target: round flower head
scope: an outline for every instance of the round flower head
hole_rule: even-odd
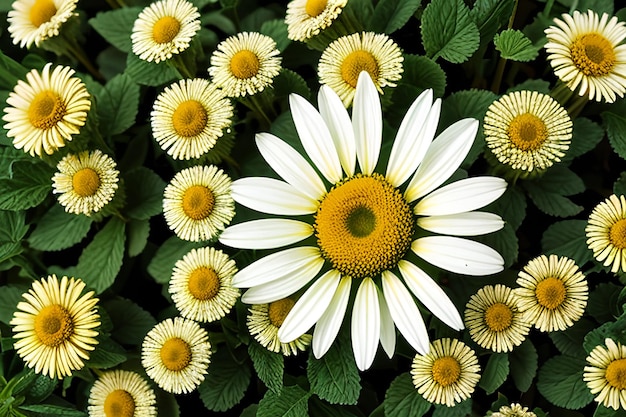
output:
[[[78,0],[17,0],[12,3],[12,8],[8,13],[8,30],[11,35],[14,44],[20,43],[20,47],[25,47],[30,48],[33,43],[38,46],[46,39],[59,35],[59,31],[62,25],[75,14],[74,11]]]
[[[585,230],[587,238],[587,245],[593,252],[594,257],[605,266],[611,265],[611,272],[616,273],[621,269],[622,272],[626,272],[626,197],[622,195],[618,196],[612,194],[610,197],[596,206],[591,213]]]
[[[208,333],[195,322],[179,317],[168,319],[158,324],[148,332],[142,344],[142,364],[148,376],[157,383],[159,387],[168,392],[176,394],[193,392],[204,379],[210,362],[211,350],[211,345],[208,339]]]
[[[96,380],[91,389],[88,400],[89,405],[88,410],[90,417],[156,417],[157,413],[155,393],[146,381],[138,374],[134,372],[121,370],[115,370],[106,372]]]
[[[377,90],[382,94],[382,87],[393,87],[397,85],[393,82],[401,79],[403,58],[401,50],[396,43],[385,34],[377,34],[370,32],[364,32],[341,37],[332,42],[324,51],[320,59],[318,67],[318,75],[321,83],[331,87],[347,107],[353,102],[359,75],[362,71],[367,72],[373,81]]]
[[[482,347],[497,352],[508,352],[523,342],[532,324],[524,320],[517,306],[518,300],[511,288],[499,284],[494,286],[489,285],[485,286],[472,296],[466,306],[465,315],[465,323],[469,331],[472,340]]]
[[[554,22],[557,26],[550,26],[545,31],[547,39],[545,46],[551,66],[555,69],[555,75],[572,90],[579,89],[579,96],[588,95],[589,99],[599,101],[603,99],[610,104],[616,100],[616,95],[623,97],[626,90],[626,45],[622,43],[626,36],[626,24],[618,21],[616,16],[610,18],[605,12],[601,16],[589,9],[586,14],[575,10],[572,15],[562,14],[562,20],[555,18]]]
[[[79,128],[84,125],[91,106],[90,96],[83,82],[78,77],[72,77],[74,70],[69,67],[57,66],[51,71],[52,64],[47,63],[40,74],[37,70],[30,71],[26,76],[27,82],[19,80],[13,91],[9,95],[2,119],[7,123],[3,126],[7,131],[7,136],[13,139],[13,145],[18,149],[22,149],[32,155],[52,154],[72,139],[72,135],[79,133]]]
[[[233,114],[233,108],[230,102],[215,85],[206,80],[200,78],[191,80],[181,80],[166,88],[156,99],[151,114],[151,123],[153,135],[163,150],[175,159],[183,159],[198,158],[212,149],[216,142],[223,134],[223,130],[231,125],[231,118]]]
[[[567,112],[559,103],[549,96],[535,91],[516,91],[503,96],[488,108],[484,121],[484,132],[487,145],[502,164],[509,164],[511,168],[527,171],[532,171],[536,169],[546,169],[560,160],[568,149],[572,135],[572,122]]]
[[[223,90],[227,97],[242,97],[248,95],[253,95],[272,85],[274,77],[278,75],[281,69],[281,58],[275,42],[271,37],[258,33],[243,32],[230,37],[218,44],[210,59],[209,73],[214,83]]]
[[[70,213],[90,215],[99,211],[112,200],[118,187],[118,177],[119,173],[116,169],[116,163],[110,157],[99,150],[91,151],[85,151],[76,155],[68,154],[57,164],[57,171],[52,178],[53,186],[53,193],[60,194],[58,198],[59,203]]]
[[[158,63],[169,59],[187,49],[196,33],[201,27],[199,10],[190,2],[185,0],[160,0],[143,9],[134,23],[131,36],[133,53],[143,60]]]
[[[10,322],[13,328],[15,342],[14,347],[29,368],[34,368],[36,373],[47,375],[51,378],[61,378],[71,375],[72,371],[82,369],[85,361],[89,359],[89,351],[93,350],[97,342],[98,331],[94,330],[100,325],[99,318],[95,308],[98,300],[92,291],[82,295],[85,285],[82,280],[63,276],[60,282],[54,274],[34,282],[30,290],[23,294],[24,301],[19,302]]]
[[[231,281],[237,269],[234,261],[221,251],[210,247],[193,249],[175,264],[169,286],[169,291],[176,306],[183,317],[202,322],[211,322],[221,319],[231,310],[240,294],[238,289],[233,287]]]
[[[163,213],[168,226],[179,238],[190,241],[202,241],[212,239],[229,224],[235,214],[234,203],[230,193],[231,179],[219,168],[212,166],[196,166],[184,169],[177,173],[165,189],[163,203]]]
[[[563,330],[573,325],[583,314],[587,304],[588,294],[588,285],[585,277],[573,260],[555,255],[548,257],[542,255],[530,261],[518,275],[517,283],[519,287],[514,290],[519,299],[518,306],[525,319],[541,331],[548,332]]]
[[[480,379],[480,366],[475,352],[461,341],[454,339],[444,338],[432,342],[429,352],[423,355],[417,354],[413,360],[411,372],[413,382],[419,393],[428,401],[435,404],[440,404],[451,407],[470,397]]]
[[[514,403],[509,406],[504,406],[500,407],[499,411],[492,414],[491,417],[537,417],[534,412],[528,411],[528,407],[523,407],[518,403]]]
[[[340,14],[347,3],[347,0],[293,0],[288,3],[285,19],[287,27],[289,39],[297,41],[305,41],[319,33],[331,25]]]
[[[591,393],[596,396],[594,400],[603,405],[618,410],[619,408],[626,409],[626,347],[608,338],[605,341],[606,348],[600,345],[594,348],[586,359],[588,365],[584,367],[583,379],[586,383]]]
[[[237,248],[275,250],[237,273],[232,281],[235,286],[249,289],[241,298],[245,304],[267,304],[305,289],[279,329],[278,336],[281,342],[290,343],[314,326],[312,349],[318,359],[326,352],[335,339],[347,307],[352,284],[358,286],[351,316],[352,343],[357,365],[362,371],[371,365],[380,341],[390,357],[395,349],[395,324],[412,347],[423,353],[428,352],[429,338],[414,297],[444,322],[455,329],[463,329],[463,322],[455,306],[432,278],[410,260],[410,250],[429,263],[455,273],[470,275],[488,275],[503,270],[503,258],[489,246],[455,236],[477,235],[499,230],[503,224],[499,215],[473,211],[490,203],[504,192],[506,184],[501,178],[483,177],[464,179],[439,188],[459,166],[472,145],[479,123],[474,119],[465,119],[452,125],[433,140],[439,116],[440,100],[433,101],[432,91],[425,91],[412,105],[400,126],[384,174],[376,172],[382,141],[383,124],[379,96],[369,76],[364,71],[359,80],[351,120],[339,97],[327,86],[320,87],[320,113],[301,96],[291,95],[290,106],[297,132],[311,164],[290,145],[268,133],[257,134],[256,142],[262,156],[283,180],[261,177],[243,178],[232,183],[233,196],[237,202],[252,209],[276,216],[242,223],[227,228],[220,236],[221,243]],[[424,229],[435,234],[426,237]],[[306,244],[292,245],[306,239]]]

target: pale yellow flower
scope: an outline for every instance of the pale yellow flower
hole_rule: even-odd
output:
[[[587,245],[593,252],[594,257],[605,266],[611,266],[611,272],[615,273],[619,271],[626,272],[626,197],[622,195],[612,195],[596,206],[590,214],[585,230],[587,238]]]
[[[584,369],[583,378],[592,394],[595,395],[595,401],[605,406],[616,410],[620,409],[626,409],[626,346],[607,337],[605,340],[606,347],[599,345],[594,348],[586,359],[588,364]]]
[[[155,393],[145,379],[135,372],[120,370],[106,371],[95,382],[90,391],[88,401],[88,411],[90,417],[156,417],[157,411]]]
[[[20,47],[25,47],[30,48],[33,43],[38,46],[47,39],[59,35],[60,28],[65,22],[73,16],[78,14],[74,12],[78,0],[17,0],[14,1],[8,14],[7,22],[9,23],[8,30],[11,35],[14,44],[20,43]]]
[[[288,3],[285,19],[287,27],[289,39],[299,41],[305,41],[321,32],[332,24],[341,13],[346,5],[348,0],[293,0]]]

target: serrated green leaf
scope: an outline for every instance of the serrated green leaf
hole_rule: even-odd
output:
[[[421,0],[381,0],[376,5],[368,29],[376,33],[380,33],[391,34],[404,26],[415,13],[421,4]]]
[[[90,353],[89,358],[86,364],[89,367],[99,369],[108,369],[116,366],[126,361],[127,359],[125,350],[119,345],[107,337],[102,337],[99,341],[94,350]]]
[[[0,178],[0,210],[14,210],[12,211],[24,210],[39,205],[47,196],[50,192],[52,187],[52,178],[54,171],[44,163],[35,163],[18,161],[13,164],[13,174],[12,178]]]
[[[12,91],[18,80],[25,79],[29,69],[25,67],[0,51],[0,90],[5,90]]]
[[[469,10],[462,0],[433,0],[425,9],[422,16],[421,32],[423,45],[426,51],[426,55],[436,61],[439,56],[452,63],[461,63],[467,61],[479,46],[479,31],[476,25],[469,16]]]
[[[255,342],[251,342],[248,347],[248,352],[253,364],[255,370],[260,380],[273,392],[279,393],[283,385],[284,360],[281,354],[272,352],[263,347],[259,344]]]
[[[37,223],[35,228],[28,238],[29,245],[35,249],[45,251],[57,251],[66,249],[80,242],[86,236],[90,229],[93,219],[87,216],[80,214],[79,215],[68,213],[58,204],[55,204]]]
[[[274,91],[274,95],[277,97],[285,97],[293,93],[297,94],[305,98],[310,98],[311,92],[305,80],[297,73],[288,69],[283,68],[277,77],[275,77],[273,85]]]
[[[529,390],[536,375],[538,367],[538,354],[533,344],[530,339],[526,339],[522,344],[515,348],[513,350],[509,355],[510,367],[510,374],[517,389],[521,392],[525,392]]]
[[[87,417],[87,414],[81,411],[74,409],[66,407],[56,405],[46,404],[31,404],[27,405],[22,405],[18,408],[22,410],[28,411],[36,416],[40,415],[50,417],[50,416],[71,417]]]
[[[158,249],[147,268],[148,273],[154,278],[157,283],[163,284],[168,283],[175,263],[192,249],[202,247],[204,244],[200,242],[193,242],[183,241],[175,236],[172,236],[162,244],[162,246]]]
[[[155,390],[156,397],[158,406],[158,416],[171,417],[180,417],[180,410],[175,395],[166,392],[162,390]]]
[[[79,258],[76,268],[76,275],[82,279],[89,287],[94,289],[98,294],[111,286],[121,268],[124,254],[125,236],[125,223],[116,217],[112,217],[108,222],[94,237],[92,241],[83,251]]]
[[[509,375],[509,359],[507,354],[501,353],[492,353],[485,367],[485,369],[479,382],[479,386],[486,391],[487,395],[494,392],[502,385]]]
[[[447,407],[449,406],[434,404],[434,411],[431,417],[465,417],[471,415],[472,403],[472,399],[468,399],[456,404],[452,407]]]
[[[264,22],[261,26],[260,33],[261,33],[270,37],[276,42],[276,47],[279,51],[283,52],[291,42],[288,37],[287,25],[285,23],[284,19],[275,19]]]
[[[426,414],[432,405],[419,394],[412,381],[411,375],[407,372],[400,375],[393,380],[385,394],[385,398],[383,402],[385,417],[404,417],[408,416],[415,417],[420,417]]]
[[[138,7],[125,7],[109,11],[99,13],[93,18],[89,19],[89,24],[106,40],[111,44],[120,50],[127,53],[132,53],[132,47],[131,34],[134,23],[142,9]]]
[[[130,300],[118,297],[113,299],[107,300],[102,303],[102,307],[106,310],[112,322],[113,328],[110,336],[119,343],[131,345],[137,345],[141,344],[147,332],[155,326],[157,322],[153,316],[134,302]]]
[[[583,210],[583,207],[576,204],[566,197],[554,192],[547,191],[543,188],[532,183],[525,183],[529,196],[537,208],[548,215],[560,217],[568,217],[573,216],[579,213]]]
[[[555,254],[567,257],[574,260],[578,266],[582,267],[586,262],[592,259],[592,252],[587,248],[585,230],[587,222],[583,220],[566,220],[551,224],[543,235],[541,241],[541,246],[545,255]]]
[[[128,257],[134,257],[140,254],[144,249],[147,244],[150,231],[150,224],[149,220],[139,220],[131,219],[127,224],[128,252]]]
[[[45,375],[37,374],[35,380],[29,389],[25,394],[28,402],[35,403],[39,403],[43,401],[50,396],[58,385],[58,380],[50,378]]]
[[[130,218],[140,220],[146,220],[162,212],[162,208],[163,194],[166,184],[154,171],[144,167],[139,167],[129,172],[125,175],[126,193],[126,205],[124,213]]]
[[[576,157],[580,156],[593,149],[601,141],[604,136],[604,131],[600,125],[584,117],[578,117],[573,120],[573,127],[571,143],[566,155],[562,158],[562,162],[566,163],[571,161]]]
[[[605,323],[591,331],[586,335],[583,342],[583,346],[586,352],[589,353],[597,346],[601,345],[605,346],[605,339],[610,338],[617,342],[624,344],[626,344],[626,315],[624,313],[613,322]]]
[[[356,415],[349,411],[347,407],[344,407],[336,405],[331,405],[315,396],[311,396],[309,402],[309,417],[357,417]]]
[[[160,86],[181,78],[180,73],[166,62],[162,62],[158,63],[143,61],[133,54],[129,54],[127,58],[127,64],[125,74],[129,75],[136,83],[154,87]]]
[[[608,408],[602,405],[603,404],[598,404],[596,409],[593,415],[593,417],[626,417],[626,410],[622,409],[615,410],[611,408]]]
[[[139,105],[139,87],[127,74],[118,74],[108,82],[96,97],[99,125],[101,133],[105,136],[112,136],[123,132],[132,126],[135,122],[135,118],[137,114]]]
[[[498,231],[486,235],[476,236],[474,239],[485,244],[500,253],[504,259],[506,268],[510,267],[513,263],[517,261],[519,249],[518,239],[514,230],[511,225],[505,224],[503,228]]]
[[[580,193],[585,191],[585,185],[581,178],[567,167],[560,165],[556,165],[545,172],[545,174],[538,179],[526,182],[525,185],[533,184],[533,186],[541,189],[547,192],[559,194],[564,196],[568,196]]]
[[[25,224],[25,216],[24,212],[17,212],[0,210],[0,242],[4,242],[19,243],[27,232],[29,228],[29,226]]]
[[[580,318],[574,325],[563,331],[555,331],[548,334],[553,343],[561,353],[565,355],[583,357],[586,353],[583,347],[583,342],[586,335],[597,326],[596,324],[590,320],[585,318]]]
[[[610,144],[613,149],[622,159],[626,159],[626,118],[612,112],[606,111],[601,114]]]
[[[590,293],[586,309],[586,312],[600,323],[612,321],[619,315],[619,308],[623,303],[621,299],[623,287],[610,283],[603,283],[598,284]]]
[[[508,89],[507,89],[506,93],[517,91],[522,91],[526,90],[535,91],[545,94],[550,94],[550,83],[547,81],[539,79],[529,79],[527,80]]]
[[[27,291],[10,285],[4,285],[0,287],[0,322],[7,324],[9,323],[13,316],[13,314],[16,310],[17,305],[22,299],[22,294]]]
[[[539,48],[534,46],[532,43],[520,30],[508,29],[494,36],[494,42],[495,47],[500,53],[502,58],[514,61],[522,62],[526,62],[534,60],[537,57]]]
[[[581,358],[564,355],[559,355],[551,358],[541,367],[538,374],[537,387],[540,393],[549,401],[553,404],[568,409],[579,409],[587,405],[593,400],[593,396],[589,391],[583,379],[583,370],[585,366],[585,360]]]
[[[241,401],[250,382],[251,374],[250,369],[246,363],[237,363],[227,349],[222,349],[214,353],[211,359],[210,370],[205,379],[198,388],[199,395],[205,407],[210,410],[215,411],[226,411],[230,409]]]
[[[29,161],[33,158],[30,155],[20,150],[13,147],[0,147],[0,178],[11,178],[12,172],[12,165],[17,161]]]
[[[430,88],[432,88],[435,97],[441,97],[445,94],[446,80],[446,75],[440,65],[427,57],[414,55],[404,55],[404,71],[402,79],[398,84],[404,86],[411,86],[420,91]],[[397,92],[394,89],[394,94]]]
[[[622,173],[618,179],[613,185],[613,193],[617,195],[626,195],[626,172],[622,172]]]
[[[259,406],[257,412],[257,417],[299,417],[308,416],[308,400],[311,394],[295,384],[294,386],[284,387],[279,394],[268,390],[263,399],[259,402]]]
[[[470,12],[470,16],[478,28],[481,40],[481,44],[485,45],[492,40],[494,36],[502,27],[506,26],[513,12],[515,4],[515,0],[476,0]]]
[[[527,204],[524,193],[514,186],[509,186],[501,197],[494,202],[484,208],[483,211],[496,213],[500,215],[514,230],[518,229],[525,217]]]

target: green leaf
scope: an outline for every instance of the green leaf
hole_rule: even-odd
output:
[[[225,349],[221,349],[214,353],[211,360],[209,371],[205,379],[198,388],[199,395],[205,407],[212,411],[227,411],[241,401],[250,382],[251,374],[250,369],[246,363],[237,363],[229,351]]]
[[[495,47],[500,53],[502,58],[514,61],[522,62],[526,62],[534,60],[537,57],[539,48],[533,45],[532,43],[521,31],[512,29],[507,29],[498,34],[495,35],[494,40]]]
[[[81,214],[74,214],[68,213],[58,204],[54,204],[50,209],[37,223],[35,228],[28,238],[29,245],[35,249],[45,251],[57,251],[66,249],[82,241],[89,231],[93,222],[92,218]]]
[[[496,33],[502,28],[506,26],[513,12],[515,4],[515,0],[476,0],[470,12],[470,16],[478,28],[480,33],[481,43],[484,45],[491,41]]]
[[[543,365],[539,371],[537,385],[538,390],[548,401],[557,406],[568,409],[579,409],[587,405],[593,400],[593,396],[589,391],[583,379],[583,370],[585,366],[585,360],[581,358],[564,355],[559,355],[551,358]]]
[[[157,63],[144,61],[133,54],[129,54],[127,58],[127,65],[125,73],[131,77],[138,84],[155,87],[160,86],[181,78],[180,73],[166,62]]]
[[[447,407],[449,406],[434,404],[434,411],[431,417],[465,417],[471,415],[472,405],[472,400],[468,399],[456,404],[452,407]]]
[[[311,97],[311,92],[305,80],[297,73],[288,69],[283,68],[275,79],[273,84],[274,90],[274,95],[277,97],[287,97],[290,93],[295,93],[307,99]]]
[[[9,324],[9,322],[12,318],[13,314],[16,310],[17,305],[22,299],[22,294],[28,291],[11,285],[2,285],[0,288],[0,322],[7,324]]]
[[[610,144],[613,149],[622,159],[626,159],[626,118],[612,112],[606,111],[601,114]]]
[[[581,318],[570,327],[563,331],[553,331],[548,334],[553,343],[562,354],[572,356],[584,357],[586,354],[583,344],[584,339],[588,333],[598,326],[592,321],[586,318]]]
[[[12,91],[17,83],[17,81],[25,79],[29,69],[20,64],[0,51],[0,90],[5,90]]]
[[[620,298],[623,287],[610,283],[600,283],[590,292],[587,305],[586,312],[600,323],[612,321],[619,315],[619,309],[623,303]]]
[[[35,380],[29,389],[25,394],[28,402],[39,403],[43,401],[50,396],[58,385],[58,380],[49,378],[45,375],[37,374]]]
[[[91,353],[87,365],[92,368],[101,369],[108,369],[116,366],[126,361],[127,359],[126,353],[123,348],[108,337],[102,337],[102,338]]]
[[[432,87],[435,97],[441,97],[445,94],[446,80],[446,75],[440,65],[427,57],[408,54],[404,56],[404,71],[402,79],[399,84],[403,86],[410,86],[416,88],[421,91]],[[394,94],[397,92],[394,89]]]
[[[573,216],[579,213],[583,210],[583,207],[576,204],[566,197],[556,192],[549,191],[537,184],[528,182],[525,184],[529,196],[537,208],[548,215],[560,217],[568,217]]]
[[[478,385],[485,390],[487,394],[491,394],[497,390],[507,378],[509,374],[509,359],[507,354],[503,353],[492,353],[489,359]]]
[[[426,414],[431,407],[432,404],[423,398],[418,392],[414,385],[410,374],[406,372],[395,378],[386,392],[383,404],[386,417],[420,417]]]
[[[107,312],[113,324],[113,330],[110,337],[122,344],[137,345],[141,344],[148,331],[152,329],[157,323],[153,316],[134,302],[130,300],[119,297],[102,302],[102,306]]]
[[[131,34],[134,23],[142,9],[139,7],[125,7],[117,9],[99,13],[93,18],[89,20],[89,24],[108,42],[120,50],[127,53],[132,53],[132,47]]]
[[[248,347],[248,352],[253,364],[255,370],[260,380],[272,391],[278,394],[283,386],[284,359],[281,354],[272,352],[263,347],[259,344],[255,342],[251,342]]]
[[[547,170],[545,174],[538,179],[526,182],[525,185],[534,188],[539,188],[548,193],[553,193],[565,196],[568,196],[580,193],[585,191],[585,185],[581,178],[568,168],[562,165],[557,165]]]
[[[357,417],[356,415],[349,411],[348,412],[349,408],[336,405],[331,405],[315,396],[311,396],[309,403],[309,417]]]
[[[583,342],[583,346],[586,352],[589,353],[597,346],[601,345],[605,345],[605,339],[610,338],[617,342],[624,344],[626,344],[626,314],[622,314],[616,321],[605,323],[591,331],[586,335]]]
[[[11,178],[13,170],[12,168],[13,164],[17,161],[31,161],[32,157],[28,154],[24,152],[13,147],[0,147],[0,178]]]
[[[18,408],[35,414],[36,415],[48,416],[71,417],[87,417],[87,414],[81,411],[74,409],[66,407],[56,405],[46,404],[33,404],[29,405],[22,405]]]
[[[617,195],[626,195],[626,172],[622,172],[622,173],[619,178],[613,185],[613,193]]]
[[[144,249],[147,244],[150,231],[150,224],[149,220],[138,220],[132,219],[127,223],[128,253],[129,257],[134,257],[140,254]]]
[[[573,127],[571,143],[569,149],[566,154],[562,159],[562,162],[566,163],[571,161],[575,158],[588,152],[595,148],[597,144],[601,141],[604,136],[604,131],[600,125],[584,117],[578,117],[573,120]]]
[[[76,268],[76,275],[82,279],[87,285],[95,290],[98,294],[111,286],[121,268],[124,254],[125,236],[125,225],[118,217],[113,217],[108,222],[94,237],[92,241],[83,251],[79,258]]]
[[[0,262],[3,262],[22,252],[23,249],[21,241],[24,236],[27,232],[29,227],[25,223],[25,214],[23,211],[19,212],[7,211],[0,210]]]
[[[530,389],[532,382],[536,375],[538,366],[538,354],[533,344],[530,339],[526,339],[522,344],[517,347],[509,354],[510,368],[510,372],[514,383],[517,389],[521,392],[526,392]]]
[[[546,94],[550,94],[550,83],[547,81],[539,79],[528,79],[523,82],[512,87],[507,89],[506,93],[517,91],[522,91],[527,90],[536,91],[540,93]]]
[[[267,391],[263,399],[259,402],[259,406],[257,412],[257,417],[301,417],[308,416],[308,400],[311,394],[295,384],[295,386],[283,387],[279,395],[271,391]]]
[[[584,220],[566,220],[551,224],[543,235],[541,241],[541,246],[545,255],[555,254],[567,257],[574,260],[578,266],[582,267],[585,263],[593,258],[591,250],[587,247],[586,240],[585,229],[587,222]]]
[[[126,201],[125,214],[132,219],[145,220],[162,212],[162,207],[163,195],[166,184],[154,171],[144,167],[139,167],[132,170],[125,175],[126,193],[127,194]]]
[[[172,236],[162,244],[162,246],[158,249],[147,268],[148,273],[154,278],[157,283],[163,284],[168,283],[175,263],[192,249],[202,247],[204,244],[200,242],[190,242],[181,240],[175,236]]]
[[[96,97],[99,125],[101,132],[104,136],[112,136],[123,132],[133,125],[138,111],[139,101],[139,86],[135,84],[129,75],[123,74],[118,74],[108,82]]]
[[[452,63],[461,63],[467,61],[479,46],[479,31],[476,25],[469,16],[469,10],[462,0],[433,0],[425,9],[422,16],[421,32],[423,45],[426,51],[426,55],[436,61],[439,56]]]
[[[368,29],[373,32],[390,34],[403,27],[415,13],[421,4],[421,0],[380,0],[374,9],[373,16],[370,22]]]
[[[24,210],[38,205],[43,202],[51,190],[52,178],[54,171],[44,163],[33,163],[20,161],[13,164],[13,174],[12,178],[0,178],[0,210],[14,210],[12,211]]]
[[[287,25],[285,23],[284,19],[275,19],[266,21],[262,24],[260,29],[260,33],[268,36],[272,38],[276,43],[276,47],[280,52],[284,51],[291,42],[288,37]]]
[[[484,208],[483,211],[497,213],[515,230],[517,230],[525,218],[527,205],[524,193],[518,188],[513,186],[509,186],[502,196],[494,202]]]
[[[626,417],[626,410],[622,409],[614,410],[612,408],[608,408],[602,405],[603,404],[598,404],[595,413],[594,411],[593,417]]]

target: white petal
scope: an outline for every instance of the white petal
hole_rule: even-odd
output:
[[[302,272],[310,269],[317,270],[315,274],[320,270],[324,262],[319,250],[317,247],[297,247],[288,249],[268,255],[254,262],[235,274],[232,281],[233,286],[240,288],[246,288],[260,285],[283,278],[289,279],[293,275],[302,274]]]
[[[414,102],[405,115],[396,136],[390,156],[386,176],[387,180],[397,188],[404,183],[415,171],[423,159],[434,137],[439,119],[441,104],[441,100],[436,100],[433,106],[432,90],[424,91]]]
[[[405,193],[406,200],[411,202],[435,189],[448,179],[460,165],[469,151],[474,141],[479,124],[477,120],[469,118],[458,121],[445,130],[433,141],[416,172],[409,184]]]
[[[388,302],[389,310],[391,316],[399,331],[414,349],[423,354],[429,353],[429,336],[420,312],[416,304],[411,295],[399,278],[389,271],[382,272],[382,285],[384,295]]]
[[[426,273],[421,269],[410,262],[402,260],[397,264],[401,274],[409,288],[425,307],[441,321],[457,331],[465,328],[462,319],[457,309],[448,296],[438,284]]]
[[[293,148],[285,142],[273,135],[268,133],[258,133],[255,138],[257,146],[263,157],[277,174],[294,187],[315,200],[319,200],[326,192],[325,186],[320,178],[315,171],[305,159]]]
[[[499,177],[484,176],[463,179],[447,185],[439,189],[424,197],[416,206],[414,210],[415,214],[426,216],[431,215],[444,215],[453,214],[471,211],[485,206],[496,200],[505,192],[507,185],[505,180]]]
[[[302,144],[305,150],[313,163],[320,171],[328,181],[334,184],[342,179],[343,175],[338,155],[330,133],[323,119],[320,114],[310,103],[300,96],[292,93],[289,97],[290,107],[295,126]]]
[[[318,201],[308,196],[290,184],[283,181],[271,178],[259,177],[248,177],[239,179],[233,182],[231,186],[231,195],[235,201],[251,209],[264,213],[279,215],[302,215],[315,213],[319,205]]]
[[[348,303],[352,278],[348,277],[342,277],[341,280],[329,305],[318,321],[315,327],[312,340],[312,347],[315,357],[319,359],[326,353],[336,338],[342,324]]]
[[[374,171],[379,157],[382,140],[382,114],[379,95],[369,75],[366,71],[362,71],[359,76],[357,84],[353,107],[352,121],[354,130],[357,156],[362,173],[369,175]]]
[[[313,228],[310,224],[290,219],[268,219],[270,218],[250,221],[230,226],[223,231],[219,238],[220,242],[231,247],[245,249],[271,249],[285,246],[305,239],[313,234]]]
[[[395,352],[396,338],[396,334],[394,322],[390,312],[389,307],[382,292],[377,291],[380,305],[381,325],[380,342],[385,352],[390,359],[392,358]]]
[[[278,338],[283,343],[288,343],[298,338],[310,329],[319,319],[328,307],[340,282],[341,276],[339,272],[335,270],[330,270],[315,281],[297,301],[285,319],[278,332]]]
[[[371,365],[374,359],[376,352],[380,335],[380,309],[378,299],[378,291],[374,283],[371,278],[365,278],[360,285],[355,298],[351,322],[351,329],[353,350],[357,367],[362,371],[368,369]]]
[[[351,176],[355,173],[356,159],[356,147],[352,123],[349,115],[341,100],[335,92],[329,86],[321,85],[318,95],[318,104],[320,113],[326,124],[329,130],[339,156],[340,162],[347,176]]]
[[[412,244],[411,249],[419,256],[428,262],[440,268],[459,274],[479,276],[493,274],[503,271],[504,261],[498,252],[491,248],[481,243],[461,238],[444,236],[429,236],[417,239]]]
[[[490,233],[499,230],[504,226],[504,222],[501,217],[493,213],[481,212],[469,212],[440,216],[419,217],[417,221],[418,226],[424,229],[435,233],[459,236],[472,236]]]
[[[246,291],[241,297],[241,301],[246,304],[261,304],[270,303],[290,296],[298,291],[310,282],[318,273],[319,269],[308,268],[292,275],[282,277],[281,279],[271,281],[264,284],[255,286]]]

